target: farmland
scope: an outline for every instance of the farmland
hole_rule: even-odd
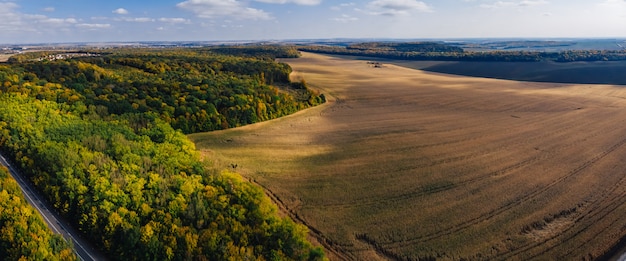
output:
[[[188,135],[203,154],[215,164],[234,169],[264,188],[289,215],[308,226],[316,237],[328,247],[330,258],[351,260],[424,259],[492,259],[525,260],[534,258],[566,260],[598,258],[626,235],[626,145],[626,89],[622,86],[521,82],[447,75],[421,71],[387,64],[377,69],[367,62],[306,53],[302,58],[282,60],[293,67],[292,79],[303,79],[326,95],[328,103],[280,119],[228,130]]]

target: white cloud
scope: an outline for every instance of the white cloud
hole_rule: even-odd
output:
[[[604,18],[608,18],[617,19],[621,22],[623,21],[623,18],[626,18],[626,0],[605,0],[598,4],[597,3],[597,7],[604,17]],[[612,24],[619,21],[611,21]]]
[[[43,15],[35,14],[24,14],[21,16],[31,21],[39,21],[47,19],[47,16]]]
[[[78,22],[76,19],[72,18],[68,18],[64,19],[60,18],[45,18],[40,21],[46,24],[52,24],[63,25],[74,24]]]
[[[352,2],[348,3],[344,3],[334,6],[333,5],[330,9],[335,11],[339,11],[343,9],[344,8],[355,6],[356,4]]]
[[[488,4],[481,4],[480,7],[490,9],[494,9],[506,7],[510,7],[515,6],[515,3],[511,2],[509,2],[499,1],[494,3]]]
[[[21,15],[14,10],[20,7],[16,4],[11,2],[0,2],[0,13],[3,13],[0,16],[0,31],[18,31],[23,29],[19,27],[22,23]]]
[[[292,3],[300,5],[317,5],[321,3],[321,0],[255,0],[258,2],[276,4],[283,4]]]
[[[119,8],[117,9],[112,11],[112,13],[123,15],[129,14],[129,11],[123,8]]]
[[[16,4],[12,2],[0,2],[0,10],[5,11],[13,11],[11,10],[20,7]]]
[[[18,34],[26,32],[30,34],[35,33],[47,34],[45,33],[55,33],[61,31],[65,31],[77,24],[79,20],[75,18],[55,18],[40,14],[25,14],[18,11],[19,7],[20,6],[13,2],[0,2],[0,28],[0,34]]]
[[[548,1],[542,0],[525,0],[518,3],[518,6],[531,6],[544,5],[549,3]]]
[[[55,8],[53,7],[47,7],[43,8],[43,11],[48,12],[54,12],[55,10]]]
[[[544,0],[524,0],[522,1],[499,1],[488,4],[481,4],[480,7],[490,9],[496,9],[512,7],[526,7],[542,5],[549,4],[549,2]]]
[[[29,22],[23,26],[25,27],[29,27],[34,30],[40,29],[46,29],[54,27],[58,28],[61,27],[66,27],[77,23],[78,21],[74,18],[53,18],[38,14],[20,14],[19,18]]]
[[[190,23],[192,22],[188,19],[182,18],[159,18],[158,21],[168,23]]]
[[[416,11],[423,12],[433,12],[432,8],[425,3],[421,1],[413,0],[376,0],[367,4],[368,13],[375,15],[395,16],[402,15],[407,15],[412,12]]]
[[[605,0],[600,3],[601,6],[610,7],[626,7],[626,0]]]
[[[359,19],[346,14],[342,14],[340,17],[332,18],[331,20],[343,23],[354,22],[354,21],[358,21]]]
[[[232,17],[241,20],[247,19],[254,20],[268,20],[272,19],[270,14],[262,10],[248,7],[240,1],[232,0],[188,0],[175,5],[179,8],[195,13],[198,17],[203,18]]]
[[[104,29],[109,28],[112,26],[109,24],[98,24],[84,23],[80,23],[82,24],[77,24],[76,27],[88,29]]]
[[[141,23],[150,22],[154,22],[155,20],[156,19],[145,17],[138,17],[136,18],[125,17],[121,18],[114,18],[113,20],[117,21],[130,22],[137,22]]]

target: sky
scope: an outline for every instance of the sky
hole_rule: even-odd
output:
[[[100,42],[167,41],[217,41],[358,38],[389,38],[420,39],[477,38],[626,38],[626,0],[348,0],[344,1],[316,0],[152,0],[148,1],[132,0],[109,0],[105,1],[87,0],[0,0],[0,43],[8,44],[29,43]]]

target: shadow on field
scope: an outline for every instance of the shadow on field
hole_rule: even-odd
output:
[[[511,80],[541,82],[566,83],[595,84],[603,84],[626,85],[626,61],[612,62],[577,62],[567,63],[545,62],[444,62],[422,61],[389,61],[392,63],[405,67],[433,72],[469,76]]]
[[[189,135],[200,150],[210,159],[238,166],[237,171],[262,187],[286,214],[309,227],[315,237],[328,251],[331,260],[421,260],[444,259],[515,260],[538,259],[568,260],[599,257],[624,236],[624,231],[616,228],[626,227],[626,160],[626,109],[626,90],[612,86],[589,86],[557,84],[535,84],[433,74],[387,65],[392,63],[405,67],[456,74],[483,73],[483,77],[521,76],[536,81],[543,79],[589,79],[603,75],[612,80],[620,79],[618,72],[626,63],[604,63],[597,67],[584,63],[569,64],[529,63],[475,63],[383,61],[386,66],[374,67],[366,60],[306,54],[301,58],[286,61],[294,68],[294,74],[305,79],[314,88],[328,94],[328,103],[284,118],[230,130]],[[596,75],[585,75],[588,70]]]

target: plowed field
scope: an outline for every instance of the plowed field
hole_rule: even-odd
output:
[[[294,79],[302,77],[312,86],[327,94],[328,103],[281,119],[230,130],[190,135],[204,155],[218,165],[233,168],[264,188],[289,215],[310,227],[312,232],[329,250],[331,258],[353,260],[436,259],[500,259],[513,260],[542,259],[569,260],[599,257],[626,235],[626,86],[535,83],[488,79],[430,73],[386,64],[379,69],[366,62],[305,53],[302,58],[284,60],[294,68]]]

